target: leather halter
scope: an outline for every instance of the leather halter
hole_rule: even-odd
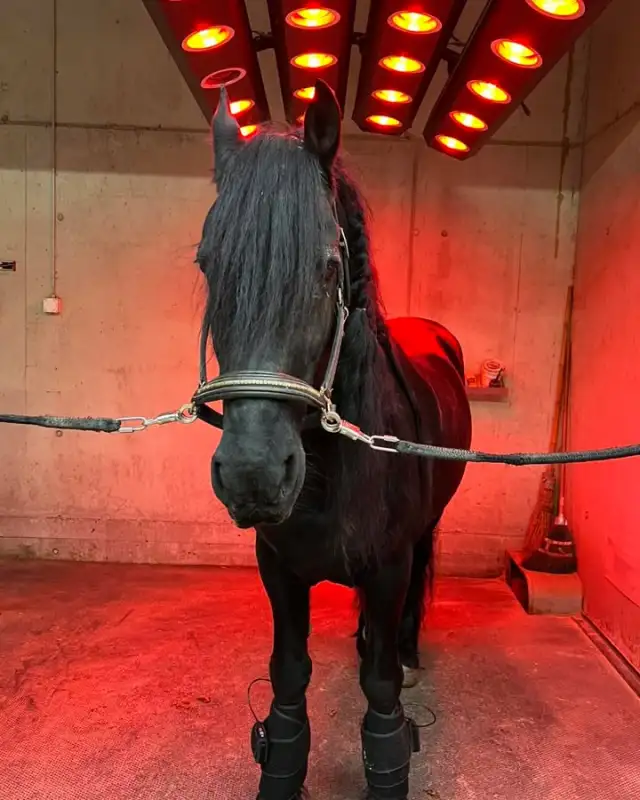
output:
[[[346,323],[349,313],[351,281],[349,271],[349,249],[344,231],[338,222],[335,207],[334,214],[339,238],[340,260],[336,298],[336,321],[332,345],[323,380],[319,389],[296,377],[283,373],[250,370],[230,372],[208,380],[206,365],[208,334],[208,325],[203,324],[200,341],[200,380],[199,385],[191,400],[192,407],[199,418],[211,425],[221,429],[224,421],[223,415],[207,405],[218,400],[230,400],[242,398],[279,400],[299,402],[320,412],[321,420],[331,423],[336,411],[332,402],[332,394]],[[305,418],[305,427],[317,420],[317,413]]]

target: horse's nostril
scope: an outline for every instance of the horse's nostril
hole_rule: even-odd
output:
[[[213,463],[213,474],[214,486],[217,486],[218,489],[224,489],[224,484],[222,478],[222,471],[220,463],[216,457]]]
[[[283,484],[281,490],[283,496],[287,494],[292,487],[295,481],[295,470],[296,464],[295,457],[292,453],[286,460],[284,465],[285,471]]]

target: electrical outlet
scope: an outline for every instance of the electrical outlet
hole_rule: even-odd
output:
[[[61,309],[62,305],[60,297],[55,296],[52,296],[44,298],[43,303],[43,313],[50,315],[57,315],[61,313]]]

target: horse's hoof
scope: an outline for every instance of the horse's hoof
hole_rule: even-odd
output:
[[[409,667],[402,665],[403,673],[403,689],[412,688],[416,686],[419,681],[419,670]]]

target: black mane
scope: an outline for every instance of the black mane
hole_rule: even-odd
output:
[[[335,402],[343,418],[357,425],[368,434],[388,433],[390,421],[397,412],[397,395],[388,367],[389,339],[377,276],[370,249],[368,208],[341,160],[333,168],[340,223],[345,230],[350,254],[349,263],[351,283],[351,308],[336,378]],[[336,510],[340,510],[344,519],[343,546],[361,563],[380,560],[390,542],[380,538],[380,531],[388,530],[389,506],[379,497],[363,497],[360,493],[362,486],[379,486],[384,484],[384,474],[389,468],[389,456],[371,452],[367,447],[341,441],[332,495]]]
[[[244,144],[229,161],[218,196],[206,219],[197,258],[199,263],[215,271],[216,292],[210,292],[205,316],[210,327],[215,318],[218,340],[214,343],[233,357],[233,348],[240,346],[246,351],[254,352],[276,332],[279,337],[288,338],[305,325],[313,300],[310,288],[317,283],[318,255],[322,249],[323,233],[320,221],[327,215],[323,205],[323,178],[316,159],[306,151],[296,136],[261,133]],[[265,263],[270,265],[269,271],[264,270]]]

